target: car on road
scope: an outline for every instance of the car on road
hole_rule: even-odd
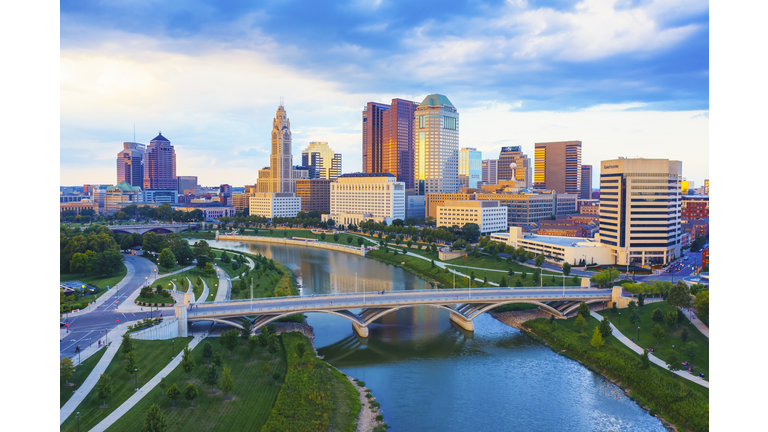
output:
[[[66,323],[63,321],[60,322],[60,327],[66,327]]]

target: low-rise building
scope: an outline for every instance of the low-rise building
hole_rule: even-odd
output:
[[[253,194],[249,200],[249,214],[268,218],[281,217],[295,217],[301,209],[301,198],[292,193],[281,193],[259,192]]]
[[[437,217],[436,219],[437,227],[445,226],[449,227],[454,225],[461,227],[468,223],[473,223],[479,225],[481,235],[507,230],[507,208],[500,205],[498,201],[486,201],[464,200],[462,201],[446,201],[445,204],[437,207]]]
[[[707,268],[709,265],[709,245],[702,250],[702,269]]]
[[[565,219],[559,219],[557,220],[542,220],[538,222],[539,228],[537,232],[538,235],[569,237],[580,237],[587,238],[589,237],[582,227],[573,221]]]
[[[684,220],[681,224],[681,228],[683,231],[688,232],[692,235],[694,239],[697,237],[703,237],[709,234],[709,227],[708,218],[703,219],[693,220]]]
[[[84,210],[91,210],[94,216],[98,215],[98,204],[91,201],[83,201],[79,202],[72,202],[60,203],[60,214],[66,211],[74,211],[76,215],[80,215]]]
[[[424,219],[426,216],[426,196],[422,195],[407,195],[406,198],[406,218],[411,218]]]
[[[243,193],[241,194],[233,194],[231,197],[231,203],[235,208],[237,212],[241,212],[245,210],[249,207],[250,194]]]
[[[178,204],[172,206],[173,210],[179,211],[190,212],[196,210],[201,210],[206,221],[212,221],[222,217],[231,217],[235,215],[236,211],[234,206],[223,205],[219,203],[190,203],[188,204]]]
[[[128,205],[137,204],[143,200],[144,194],[139,186],[133,186],[124,181],[122,181],[116,185],[108,187],[105,194],[105,205],[104,210],[106,215],[111,215]]]
[[[324,215],[323,220],[332,219],[338,223],[341,218],[354,219],[358,216],[342,216],[344,215],[369,215],[373,218],[377,218],[389,224],[394,219],[405,219],[405,183],[396,181],[396,177],[390,173],[356,173],[343,175],[330,185],[330,215]]]
[[[537,235],[523,232],[522,227],[510,227],[508,233],[497,233],[491,234],[491,240],[499,242],[517,248],[521,247],[528,252],[554,257],[558,260],[568,262],[576,266],[582,259],[589,264],[613,264],[614,260],[610,249],[596,240],[585,238]]]
[[[682,219],[687,220],[701,219],[709,217],[709,195],[685,195],[682,197],[681,214]]]
[[[143,191],[143,201],[151,203],[162,204],[168,203],[169,204],[178,204],[178,191],[174,189],[150,189]]]
[[[473,200],[477,197],[475,193],[438,193],[434,194],[425,194],[425,209],[426,213],[425,217],[431,217],[436,218],[437,214],[437,206],[442,205],[447,201],[460,200]]]

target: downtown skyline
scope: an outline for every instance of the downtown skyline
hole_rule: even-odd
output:
[[[466,18],[433,10],[415,11],[403,18],[403,6],[382,1],[375,10],[361,6],[342,11],[297,10],[284,27],[274,25],[288,14],[281,9],[227,10],[215,4],[184,12],[182,6],[160,5],[129,10],[114,6],[77,11],[61,4],[61,184],[114,183],[114,153],[132,139],[135,121],[137,142],[146,144],[160,130],[175,143],[179,175],[197,175],[201,184],[255,184],[258,170],[269,165],[270,121],[282,95],[291,115],[295,162],[310,141],[324,141],[344,156],[344,172],[362,172],[362,110],[367,102],[389,103],[392,98],[420,101],[431,92],[447,95],[462,115],[459,147],[475,147],[487,159],[496,159],[502,146],[519,145],[530,158],[536,142],[579,140],[584,143],[583,164],[598,165],[600,161],[623,156],[683,160],[683,176],[699,187],[709,175],[708,5],[691,1],[683,13],[668,5],[653,3],[625,7],[612,2],[588,2],[558,8],[530,3],[486,6],[463,10],[464,6],[454,5]],[[623,37],[590,33],[589,25],[614,21],[629,29]],[[592,46],[574,49],[574,41],[553,46],[548,37],[579,39],[588,36],[594,38]],[[146,25],[112,27],[107,17],[124,14],[128,23],[144,20]],[[330,34],[316,34],[328,25],[315,17],[328,17],[335,28],[346,28]],[[481,31],[470,29],[486,17]],[[428,74],[432,63],[440,65],[438,72]],[[536,29],[538,25],[553,33],[548,36]]]

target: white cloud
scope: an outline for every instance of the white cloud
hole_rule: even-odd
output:
[[[586,108],[582,111],[593,112],[618,111],[622,111],[635,108],[639,108],[647,106],[647,103],[637,102],[631,102],[633,103],[611,104],[601,104]]]

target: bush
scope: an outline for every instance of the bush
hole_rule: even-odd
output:
[[[379,414],[376,416],[376,420],[379,421],[383,421],[383,415],[381,414]]]

